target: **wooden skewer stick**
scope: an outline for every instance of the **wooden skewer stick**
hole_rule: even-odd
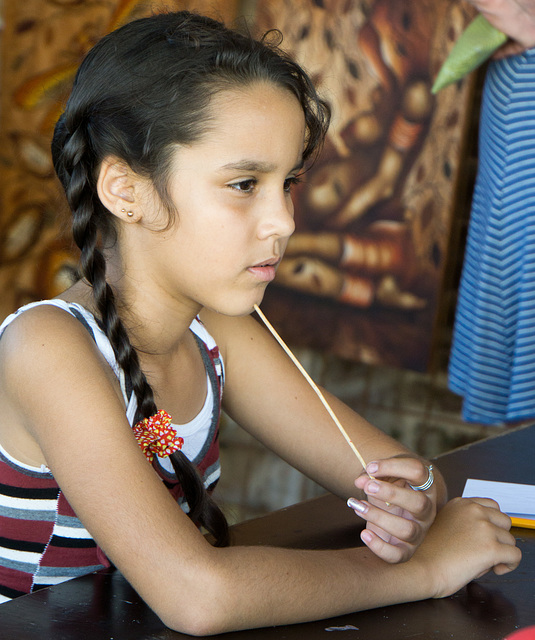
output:
[[[364,470],[366,470],[366,464],[363,458],[337,417],[321,391],[306,371],[290,349],[285,343],[278,333],[267,319],[256,303],[253,307],[263,322],[302,374],[315,392],[328,412],[330,416],[345,439],[361,464]]]

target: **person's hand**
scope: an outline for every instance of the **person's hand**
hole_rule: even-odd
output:
[[[361,540],[378,556],[390,563],[406,561],[411,557],[424,538],[435,517],[440,499],[438,495],[438,482],[433,482],[427,490],[423,491],[414,490],[411,486],[422,486],[430,477],[429,467],[420,459],[404,455],[369,463],[366,470],[372,478],[365,474],[359,476],[355,482],[356,487],[364,491],[368,499],[362,501],[351,499],[348,503],[367,523],[366,529],[361,533]]]
[[[491,570],[500,575],[510,572],[517,567],[521,559],[521,551],[517,548],[514,536],[510,533],[511,521],[509,517],[502,513],[494,500],[483,498],[454,498],[438,514],[424,541],[416,551],[411,562],[423,562],[435,582],[433,597],[437,598],[449,596],[457,591],[470,581],[478,578]]]
[[[535,0],[468,0],[472,5],[495,27],[511,38],[493,55],[496,59],[516,54],[535,46]]]

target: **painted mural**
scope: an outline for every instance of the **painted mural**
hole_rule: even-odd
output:
[[[260,31],[278,27],[284,35],[283,46],[293,52],[312,75],[319,90],[332,105],[334,117],[325,147],[296,196],[296,231],[263,306],[281,332],[291,343],[314,347],[352,360],[425,370],[430,352],[456,194],[456,180],[462,168],[462,152],[471,101],[470,82],[462,82],[433,96],[430,91],[436,73],[471,16],[466,3],[444,0],[395,1],[389,0],[259,0],[256,21]]]
[[[197,0],[27,0],[4,3],[0,146],[0,318],[27,301],[55,296],[71,283],[76,273],[77,256],[68,237],[68,214],[60,188],[53,174],[49,151],[49,140],[81,58],[102,35],[127,21],[159,10],[189,8],[232,22],[246,7],[250,28],[259,34],[275,27],[283,32],[284,44],[310,72],[324,97],[331,102],[334,117],[325,148],[295,193],[297,231],[290,242],[276,280],[267,293],[263,308],[283,336],[294,345],[311,347],[349,359],[423,370],[429,357],[450,232],[471,97],[469,81],[447,88],[435,97],[429,92],[434,76],[470,17],[466,3],[455,0],[419,0],[413,3],[390,0],[259,0],[252,2]]]

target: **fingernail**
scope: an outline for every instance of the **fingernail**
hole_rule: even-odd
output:
[[[372,539],[372,537],[370,533],[365,529],[361,532],[361,539],[366,543],[370,543]]]
[[[355,498],[351,497],[347,500],[347,506],[351,508],[357,512],[363,514],[367,512],[368,508],[368,506]]]
[[[372,475],[378,471],[378,465],[376,462],[372,462],[367,465],[366,470],[369,473],[367,474],[372,474]]]
[[[372,482],[369,483],[366,490],[369,493],[377,493],[379,490],[379,484],[376,484],[378,483],[372,481]]]

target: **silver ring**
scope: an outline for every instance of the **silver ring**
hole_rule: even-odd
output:
[[[415,486],[410,484],[409,485],[413,490],[418,491],[425,491],[430,488],[433,484],[434,480],[433,469],[433,465],[430,465],[427,467],[428,471],[428,477],[425,483],[419,486]]]

